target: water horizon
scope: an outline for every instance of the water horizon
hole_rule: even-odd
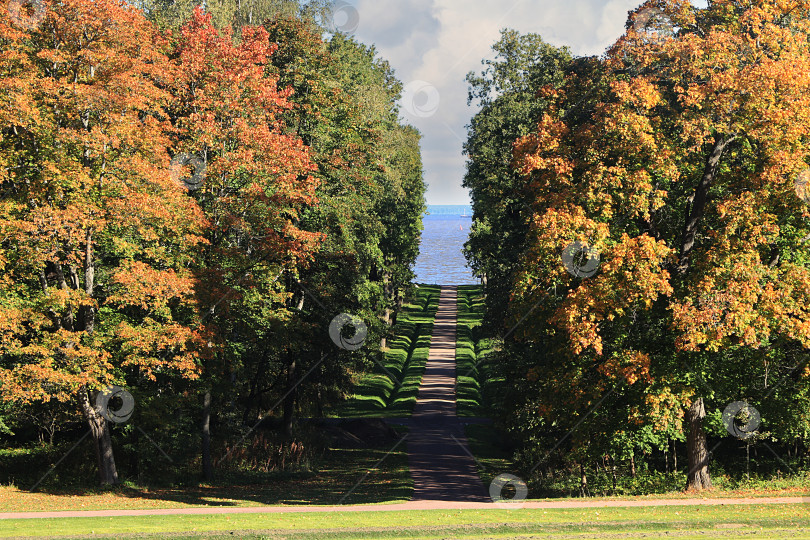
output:
[[[479,283],[467,266],[462,250],[467,239],[472,221],[472,205],[428,205],[427,213],[423,217],[423,228],[419,254],[414,269],[416,283],[443,285],[466,285]]]

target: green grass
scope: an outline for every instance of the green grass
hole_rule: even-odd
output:
[[[471,453],[475,456],[478,467],[479,476],[484,485],[488,488],[494,477],[502,473],[514,474],[516,470],[511,459],[513,452],[505,433],[493,425],[473,424],[466,426],[465,432]]]
[[[481,323],[484,312],[484,299],[481,286],[458,286],[458,315],[456,353],[457,367],[457,415],[462,416],[488,416],[490,412],[492,388],[485,356],[490,350],[490,340],[481,336]]]
[[[255,472],[249,471],[220,473],[216,483],[159,488],[131,484],[102,489],[97,487],[42,488],[33,493],[27,491],[28,486],[19,488],[0,486],[0,511],[32,511],[175,508],[193,506],[210,506],[311,505],[359,504],[407,501],[412,496],[413,485],[408,466],[406,448],[402,445],[389,454],[390,444],[374,448],[350,449],[330,449],[318,460],[315,470],[290,472]]]
[[[373,371],[362,378],[358,384],[355,393],[346,404],[335,411],[334,416],[345,418],[370,417],[405,417],[410,415],[415,404],[422,377],[429,352],[431,336],[441,288],[435,285],[420,285],[399,314],[394,330],[395,335],[389,343],[389,347],[383,357],[383,366],[375,365]]]
[[[521,509],[386,511],[265,514],[187,515],[100,518],[61,518],[0,521],[0,537],[46,535],[54,537],[75,536],[137,534],[141,537],[182,538],[379,538],[516,537],[523,536],[599,538],[663,537],[669,535],[681,538],[719,538],[745,535],[754,538],[810,538],[810,509],[807,504],[787,505],[725,505],[685,507],[655,507],[566,509]]]

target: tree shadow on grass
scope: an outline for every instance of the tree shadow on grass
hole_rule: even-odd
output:
[[[395,335],[389,342],[389,349],[384,352],[382,366],[376,365],[371,373],[365,375],[356,387],[354,396],[335,412],[334,416],[345,418],[370,417],[396,417],[409,416],[415,403],[428,355],[434,320],[440,294],[440,287],[435,285],[420,285],[400,314],[394,329]]]
[[[404,443],[391,452],[392,444],[387,443],[365,448],[329,448],[320,459],[313,470],[260,472],[243,470],[217,471],[216,480],[209,484],[189,481],[187,485],[172,487],[148,485],[126,484],[104,488],[92,485],[46,485],[34,492],[22,491],[11,494],[17,501],[3,510],[46,510],[129,509],[138,508],[136,500],[151,501],[157,504],[144,504],[142,508],[160,508],[160,501],[186,505],[224,507],[268,505],[319,505],[364,504],[405,501],[411,499],[413,488],[409,472],[406,448]],[[42,494],[64,496],[66,500],[49,503],[55,507],[42,508]],[[102,495],[104,500],[89,500],[86,505],[82,499]]]

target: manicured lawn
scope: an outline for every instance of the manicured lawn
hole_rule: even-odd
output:
[[[317,470],[291,473],[249,473],[233,474],[212,485],[192,485],[173,488],[152,488],[136,486],[124,486],[103,490],[97,488],[43,489],[33,493],[8,486],[0,486],[0,512],[35,511],[172,508],[196,506],[222,506],[305,505],[357,504],[404,501],[411,499],[412,485],[404,444],[388,455],[390,444],[377,448],[349,449],[330,449],[319,463]]]
[[[457,363],[457,415],[462,416],[487,416],[490,409],[491,386],[494,381],[489,380],[489,371],[485,357],[490,349],[490,340],[482,337],[480,330],[484,312],[484,299],[481,286],[458,286],[458,312],[456,357]]]
[[[560,538],[627,538],[636,537],[721,538],[739,536],[755,538],[810,538],[810,505],[735,505],[688,507],[569,509],[520,509],[357,512],[124,517],[106,518],[69,518],[0,521],[0,537],[19,536],[119,535],[123,533],[137,533],[141,536],[180,538],[378,538],[517,537],[526,536]]]
[[[440,293],[440,287],[435,285],[420,285],[409,300],[403,307],[394,329],[396,336],[389,341],[389,349],[385,352],[382,366],[375,365],[373,371],[362,378],[358,384],[354,396],[342,407],[334,412],[334,416],[345,418],[368,417],[410,417],[416,399],[428,356],[432,331]]]

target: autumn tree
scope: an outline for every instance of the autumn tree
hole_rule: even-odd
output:
[[[230,27],[220,31],[213,26],[211,16],[198,8],[183,29],[173,52],[179,73],[172,83],[173,101],[169,109],[176,134],[175,159],[198,161],[195,171],[184,172],[195,182],[188,187],[212,224],[206,231],[208,244],[204,274],[205,291],[200,295],[209,307],[210,321],[218,330],[225,362],[209,366],[209,384],[240,368],[243,355],[252,353],[236,335],[253,342],[263,343],[267,333],[278,336],[279,324],[292,316],[282,274],[294,273],[310,263],[322,239],[322,233],[300,228],[301,212],[316,203],[316,180],[311,174],[315,168],[310,151],[296,133],[288,133],[282,116],[292,105],[287,101],[290,91],[277,88],[277,76],[267,72],[264,66],[277,50],[262,27],[243,27],[238,44],[232,37]],[[204,390],[204,473],[210,477],[210,387]]]
[[[531,207],[527,203],[525,178],[511,167],[513,142],[519,137],[527,135],[533,130],[547,105],[546,100],[536,97],[537,89],[548,84],[559,86],[563,80],[565,67],[571,59],[569,51],[546,44],[538,34],[520,34],[513,30],[502,30],[500,40],[493,45],[496,59],[481,61],[486,67],[479,75],[471,71],[466,78],[469,85],[468,105],[475,103],[481,108],[472,119],[464,149],[468,159],[463,185],[470,190],[473,210],[473,221],[465,249],[466,256],[475,274],[481,278],[485,286],[488,324],[493,326],[503,319],[508,302],[510,284],[525,243],[525,238]]]
[[[170,97],[156,82],[174,76],[164,54],[166,44],[138,11],[116,1],[70,0],[53,4],[40,24],[20,26],[20,20],[10,20],[7,9],[0,10],[0,38],[3,42],[0,161],[2,265],[0,355],[0,390],[3,400],[21,406],[36,401],[76,401],[91,430],[102,484],[118,482],[109,425],[94,405],[96,394],[107,385],[141,379],[169,387],[173,377],[196,378],[208,336],[197,324],[196,294],[199,281],[190,270],[207,221],[196,204],[169,174],[169,142],[162,108]]]
[[[536,315],[523,323],[518,339],[527,343],[556,342],[557,365],[542,361],[528,377],[540,377],[551,368],[575,390],[573,403],[544,391],[538,413],[547,419],[560,418],[565,407],[590,416],[592,407],[624,395],[629,406],[623,425],[646,424],[661,432],[682,418],[688,439],[688,489],[711,488],[704,424],[708,397],[721,409],[731,400],[747,399],[766,409],[776,399],[796,412],[795,399],[806,399],[808,267],[803,243],[808,233],[807,208],[793,191],[810,155],[805,125],[810,108],[808,2],[714,0],[702,11],[681,0],[648,2],[632,13],[625,33],[602,60],[604,76],[590,82],[572,76],[563,90],[546,87],[540,91],[555,104],[541,119],[536,133],[520,138],[515,149],[515,166],[530,177],[534,211],[522,270],[514,285],[513,322],[538,305]],[[601,255],[598,271],[585,277],[567,272],[560,254],[576,240]],[[646,24],[652,9],[661,25]],[[646,387],[634,398],[627,387]],[[604,382],[585,385],[586,375]],[[781,436],[796,436],[795,431],[783,430]]]

